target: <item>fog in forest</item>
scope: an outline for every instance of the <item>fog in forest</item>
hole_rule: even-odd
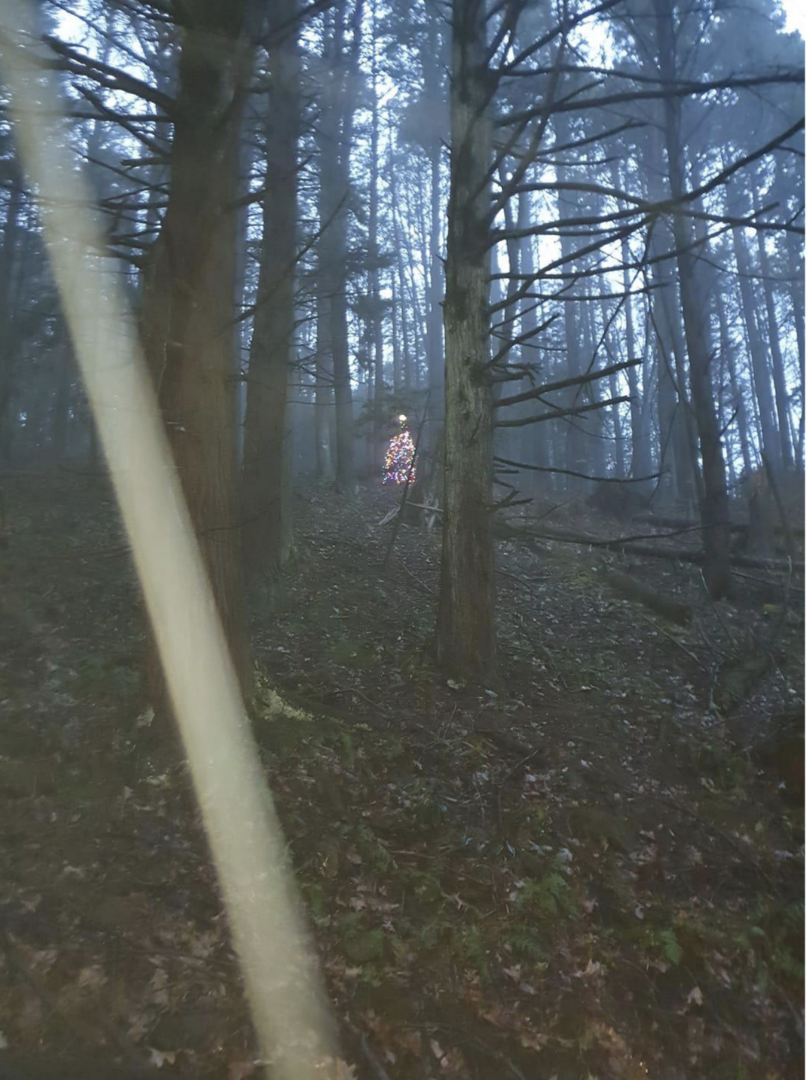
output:
[[[754,0],[2,0],[0,33],[0,1079],[152,1076],[354,1080],[792,1079],[803,1075],[805,299],[804,232],[804,43],[799,5]]]

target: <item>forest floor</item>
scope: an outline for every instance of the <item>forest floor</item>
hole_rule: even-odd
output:
[[[313,926],[347,1058],[367,1080],[611,1080],[783,1080],[802,1077],[803,807],[779,771],[744,750],[783,712],[803,704],[803,578],[766,586],[745,570],[731,602],[706,602],[698,569],[671,562],[606,556],[606,561],[695,606],[694,620],[684,629],[608,591],[600,555],[563,544],[499,545],[500,674],[482,687],[439,676],[428,656],[436,599],[439,533],[402,527],[387,570],[382,565],[392,526],[379,524],[399,493],[372,487],[351,502],[313,485],[296,498],[298,556],[271,598],[253,597],[255,657],[262,681],[312,718],[304,721],[255,709],[255,732]],[[151,721],[141,686],[142,635],[134,580],[110,495],[99,480],[66,473],[3,476],[10,541],[0,560],[0,1078],[14,1080],[151,1076],[236,1080],[257,1074],[241,985],[188,777]],[[559,522],[612,536],[624,529],[578,502],[557,511]]]

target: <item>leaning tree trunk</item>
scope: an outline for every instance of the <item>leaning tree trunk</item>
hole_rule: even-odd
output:
[[[490,205],[489,176],[491,135],[486,78],[485,6],[482,0],[452,0],[451,165],[444,316],[446,360],[444,450],[444,485],[445,505],[437,636],[438,655],[445,666],[456,673],[481,673],[494,666],[496,650],[494,615],[495,577],[491,516],[492,476],[492,392],[488,352],[488,248]]]
[[[236,446],[233,399],[232,357],[235,256],[233,203],[237,177],[235,169],[241,98],[248,68],[245,44],[240,40],[245,16],[245,0],[220,0],[202,6],[183,36],[170,163],[169,197],[161,232],[155,247],[144,296],[143,338],[181,483],[208,571],[216,603],[235,664],[245,690],[249,688],[251,661],[245,624],[235,494]],[[154,704],[164,704],[164,690],[154,649],[149,672]]]
[[[674,208],[672,223],[686,343],[688,354],[691,396],[701,451],[703,483],[699,495],[705,559],[704,575],[708,590],[714,600],[728,593],[730,581],[730,552],[729,509],[725,467],[721,444],[721,429],[714,398],[711,367],[712,351],[709,330],[709,315],[705,298],[699,294],[697,275],[697,253],[693,249],[689,219]],[[681,102],[672,93],[675,78],[672,0],[655,0],[660,66],[663,88],[669,91],[663,101],[665,139],[672,200],[677,204],[684,194],[684,173],[680,126]]]
[[[284,566],[294,544],[289,481],[288,392],[295,318],[295,276],[297,201],[297,151],[300,121],[300,66],[295,29],[296,0],[277,0],[273,8],[273,22],[285,29],[270,50],[272,85],[266,133],[266,189],[264,197],[261,265],[247,386],[242,487],[243,549],[249,573],[273,576]]]

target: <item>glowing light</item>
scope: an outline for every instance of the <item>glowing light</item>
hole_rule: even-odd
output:
[[[394,483],[398,485],[406,484],[408,476],[411,484],[416,480],[415,446],[411,434],[405,425],[407,418],[403,413],[398,418],[401,429],[398,434],[391,439],[386,452],[383,479],[383,484]]]

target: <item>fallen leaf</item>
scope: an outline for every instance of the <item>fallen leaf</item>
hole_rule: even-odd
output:
[[[150,1050],[150,1064],[157,1068],[162,1068],[165,1063],[174,1065],[176,1058],[176,1053],[172,1051],[165,1052],[152,1048]]]
[[[572,977],[581,978],[590,978],[598,975],[602,973],[602,966],[599,962],[595,962],[590,958],[586,968],[574,973]]]

